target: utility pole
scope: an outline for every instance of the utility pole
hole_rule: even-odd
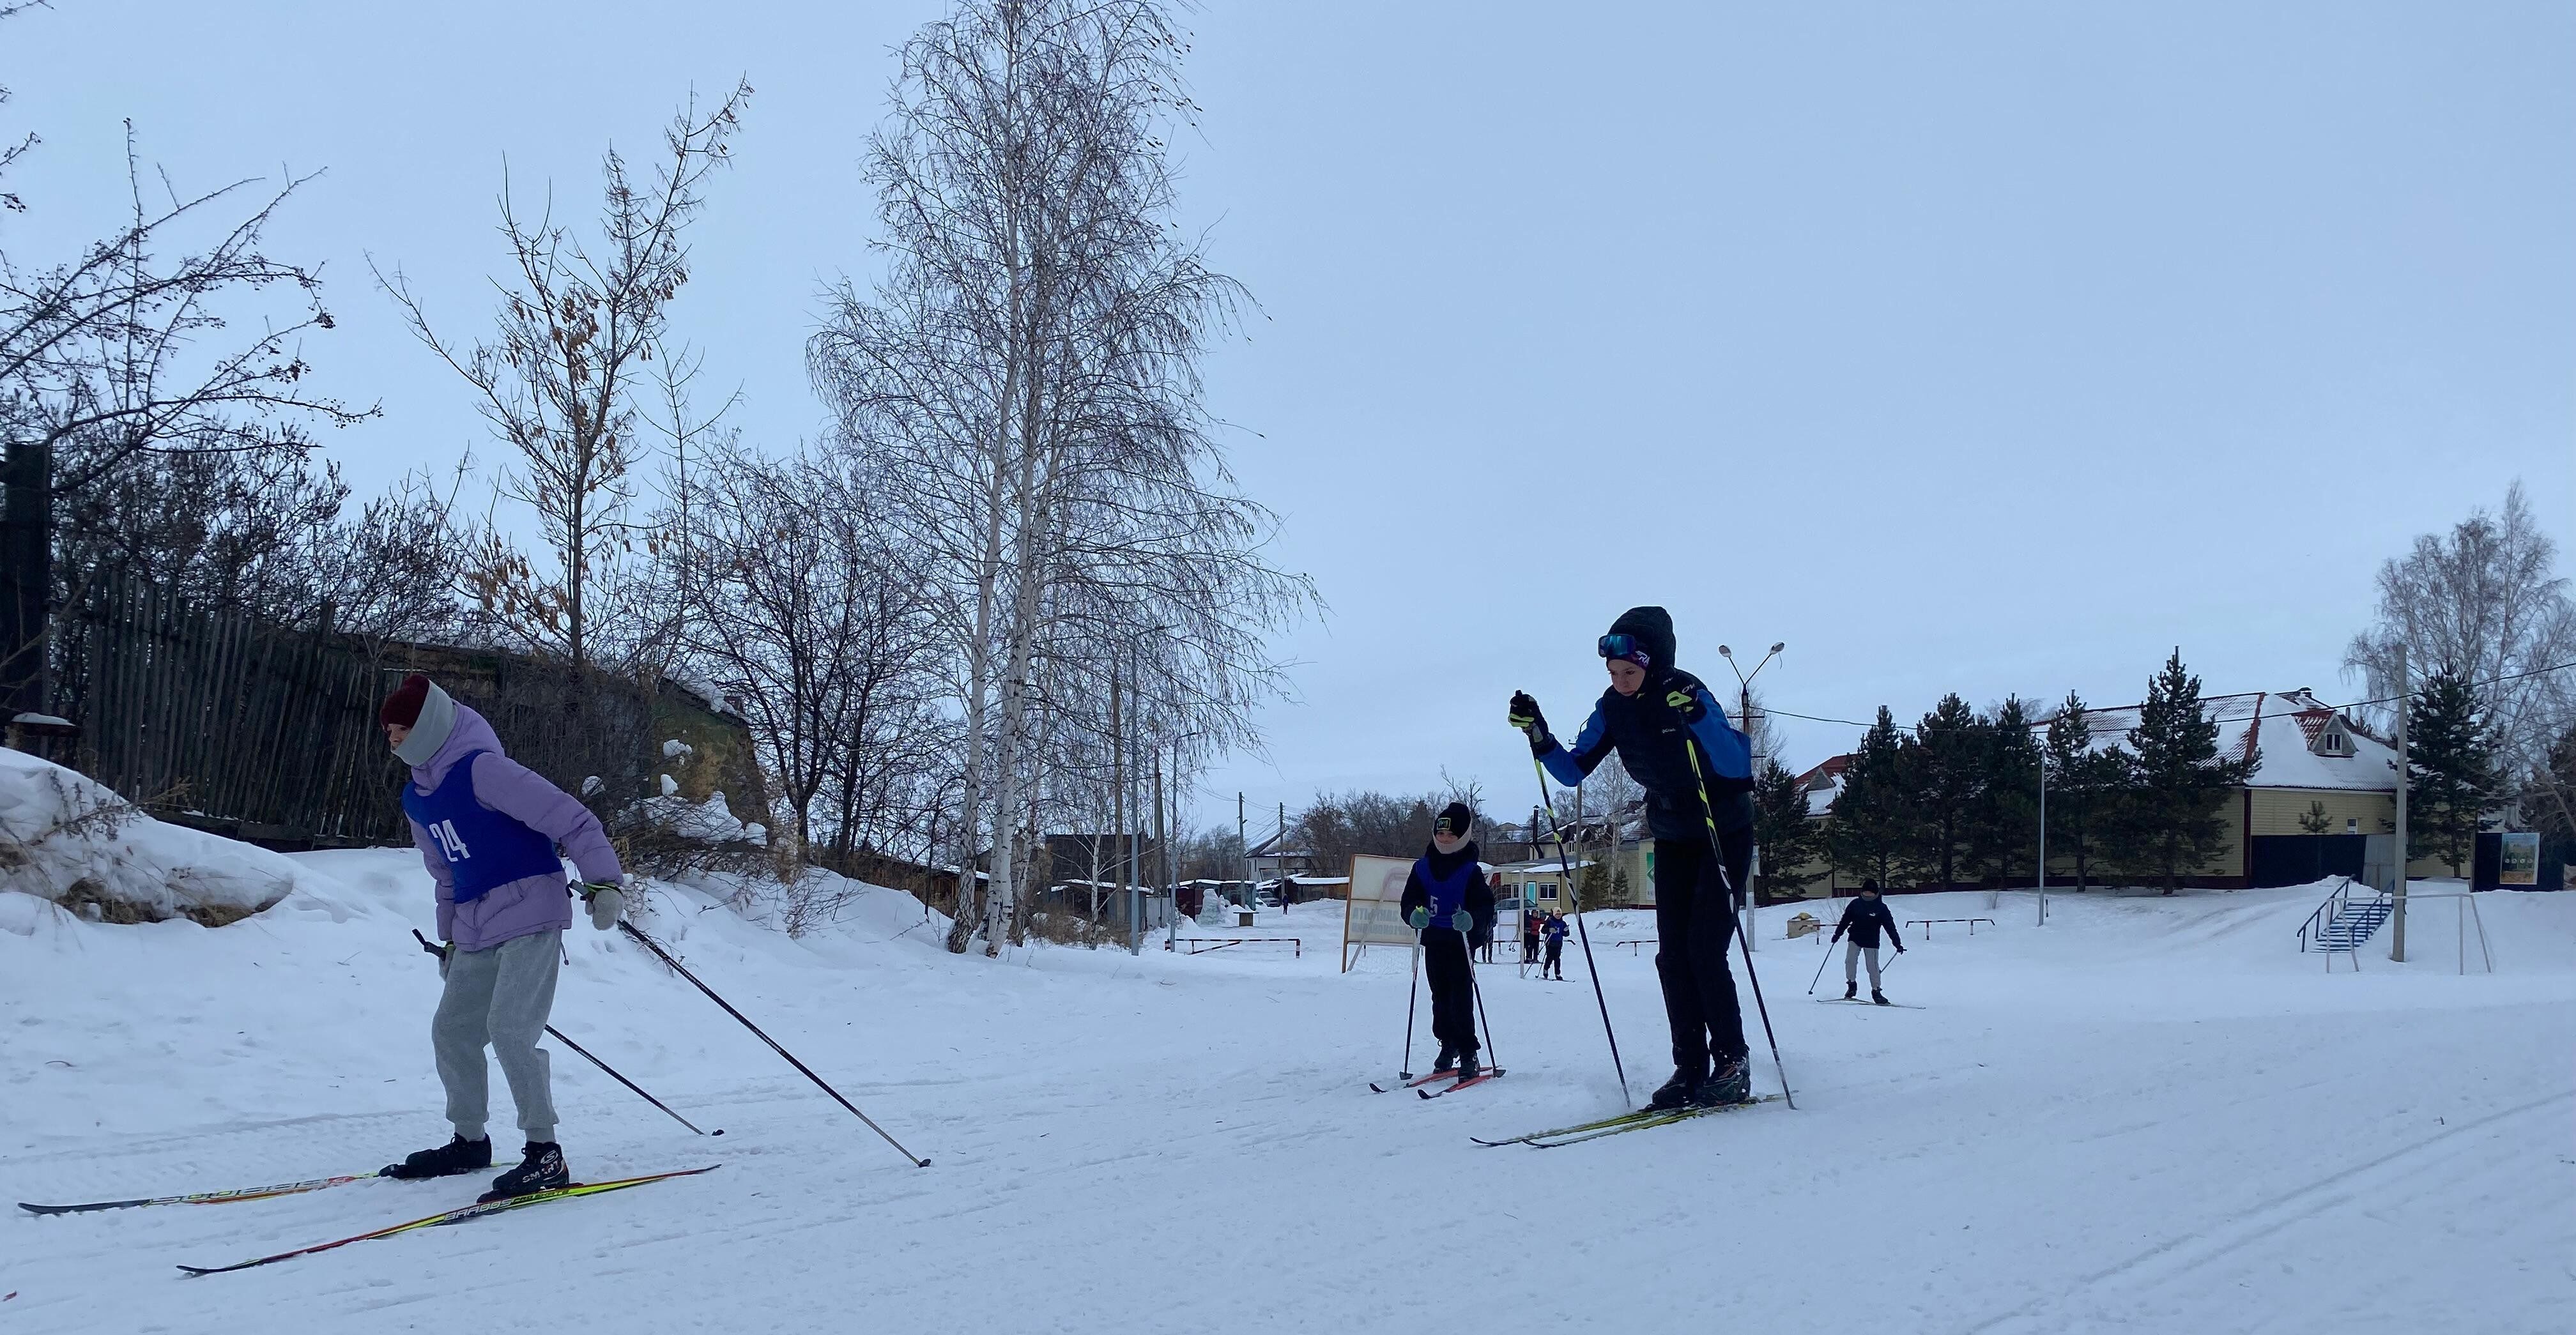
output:
[[[2039,815],[2037,892],[2038,896],[2037,925],[2044,926],[2047,920],[2047,847],[2046,794],[2048,775],[2047,752],[2043,749],[2040,755],[2038,811]]]
[[[2411,776],[2408,756],[2407,711],[2411,692],[2405,646],[2402,642],[2395,647],[2397,698],[2394,737],[2395,741],[2397,781],[2393,843],[2394,873],[2393,935],[2390,959],[2394,962],[2405,962],[2408,843],[2408,792]]]
[[[1748,743],[1748,777],[1759,781],[1758,757],[1751,755],[1750,745],[1753,729],[1749,699],[1749,684],[1785,647],[1785,642],[1775,642],[1750,675],[1745,673],[1735,661],[1729,646],[1720,644],[1719,652],[1739,678],[1740,691],[1737,721]],[[1739,913],[1739,932],[1748,951],[1755,949],[1755,899],[1752,886],[1748,884],[1736,888],[1741,897]],[[1711,854],[1722,858],[1722,850],[1712,847]],[[1759,864],[1749,861],[1747,880],[1751,877],[1750,868]]]
[[[1165,820],[1161,748],[1157,746],[1154,753],[1153,772],[1154,831],[1158,847],[1159,879],[1162,886],[1168,890],[1172,882],[1170,851]],[[1140,953],[1142,932],[1141,918],[1144,901],[1140,899],[1135,912],[1131,914],[1131,954]]]
[[[1114,831],[1125,826],[1123,732],[1121,726],[1121,680],[1116,652],[1113,647],[1109,688],[1109,726],[1112,756],[1110,823]],[[1100,860],[1095,851],[1093,881],[1090,888],[1091,926],[1087,932],[1087,940],[1096,946],[1100,901],[1100,889],[1097,879]],[[1096,851],[1100,836],[1096,830],[1091,838]],[[1111,868],[1118,865],[1113,851]]]
[[[1246,887],[1243,906],[1248,909],[1251,903],[1251,884],[1252,880],[1251,857],[1246,833],[1247,829],[1245,795],[1239,790],[1238,795],[1238,848],[1243,861],[1244,883]]]

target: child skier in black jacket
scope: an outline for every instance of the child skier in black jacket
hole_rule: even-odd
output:
[[[1473,949],[1490,941],[1497,910],[1481,865],[1478,846],[1468,837],[1473,815],[1463,803],[1452,802],[1439,814],[1430,846],[1412,868],[1400,905],[1408,922],[1419,932],[1424,970],[1432,997],[1432,1029],[1441,1046],[1434,1071],[1459,1070],[1463,1079],[1477,1076],[1479,1047],[1474,1012]]]

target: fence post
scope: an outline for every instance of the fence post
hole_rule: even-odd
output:
[[[50,446],[38,443],[10,443],[0,465],[0,579],[0,724],[21,712],[46,712],[48,701],[47,653],[43,647],[51,589],[50,500]]]

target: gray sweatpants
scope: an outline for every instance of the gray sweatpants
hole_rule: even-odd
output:
[[[1876,947],[1862,948],[1856,940],[1846,938],[1846,982],[1851,983],[1856,981],[1858,964],[1865,954],[1872,991],[1880,990],[1880,950]]]
[[[444,990],[433,1022],[432,1035],[437,1067],[447,1095],[447,1115],[459,1135],[473,1141],[486,1135],[489,1089],[486,1044],[500,1063],[518,1113],[517,1123],[531,1142],[553,1142],[557,1116],[551,1099],[549,1054],[537,1046],[549,1019],[561,963],[561,930],[549,930],[511,939],[485,951],[455,951],[447,964]]]

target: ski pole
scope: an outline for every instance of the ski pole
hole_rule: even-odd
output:
[[[1812,996],[1820,982],[1826,963],[1830,961],[1832,953],[1829,943],[1824,955],[1819,964],[1816,974],[1807,990],[1807,995]]]
[[[702,1130],[549,1024],[545,1028],[545,1033],[596,1066],[619,1083],[697,1134],[721,1136],[725,1132],[720,1128],[711,1134]],[[426,952],[444,961],[447,956],[446,951],[429,941],[416,927],[411,932]]]
[[[1695,742],[1687,735],[1684,739],[1685,753],[1691,764],[1710,839],[1710,850],[1721,884],[1728,897],[1726,911],[1732,916],[1737,890],[1727,869],[1713,814],[1713,806],[1706,793],[1704,776],[1699,769]],[[1743,931],[1736,933],[1760,1015],[1788,1107],[1795,1111],[1794,1094],[1790,1087],[1760,987],[1750,947]]]
[[[1547,814],[1551,833],[1558,846],[1563,883],[1569,902],[1573,905],[1577,932],[1594,988],[1616,1074],[1622,1089],[1622,1104],[1633,1104],[1633,1097],[1625,1080],[1624,1071],[1592,950],[1589,945],[1579,894],[1575,888],[1573,872],[1562,831],[1547,792],[1545,771],[1537,755],[1532,753],[1534,772],[1539,782],[1543,808]]]
[[[671,956],[664,948],[632,923],[620,918],[618,927],[643,945],[667,966],[691,983],[799,1071],[894,1147],[917,1167],[930,1167],[930,1160],[914,1155],[881,1126]]]
[[[1416,939],[1411,955],[1411,979],[1408,995],[1408,1010],[1403,1061],[1400,1067],[1399,1078],[1408,1081],[1414,1077],[1410,1069],[1410,1050],[1414,1029],[1419,988],[1422,941],[1422,929],[1416,928]]]
[[[1495,1051],[1490,1028],[1490,1017],[1482,1000],[1480,982],[1477,978],[1472,944],[1469,949],[1468,969],[1473,999],[1484,1029],[1486,1066],[1499,1069],[1494,1056]],[[1462,934],[1462,944],[1466,942],[1469,934]]]

